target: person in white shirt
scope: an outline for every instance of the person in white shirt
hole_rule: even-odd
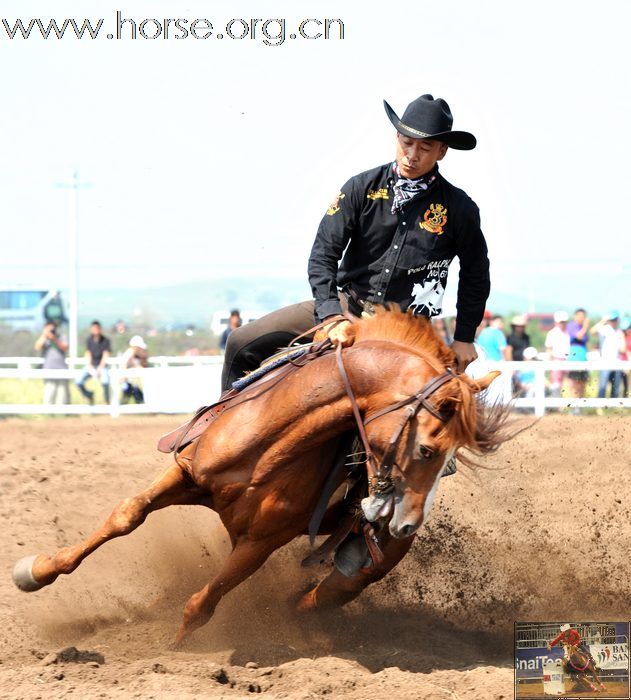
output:
[[[625,335],[618,326],[619,316],[617,312],[612,311],[591,328],[590,334],[598,334],[601,359],[605,361],[615,361],[621,358],[626,351]],[[622,372],[618,370],[606,369],[600,371],[598,397],[605,399],[608,385],[611,384],[611,399],[619,396],[622,377]]]
[[[546,351],[550,359],[555,360],[567,360],[570,352],[570,336],[567,330],[567,323],[569,319],[567,312],[563,311],[555,311],[554,316],[555,326],[548,332],[545,342]],[[563,370],[553,370],[550,374],[550,395],[560,397],[563,381]]]
[[[148,367],[148,356],[146,344],[141,336],[136,335],[131,338],[128,348],[122,356],[120,365],[121,369],[144,367]],[[127,403],[133,398],[136,403],[144,403],[144,395],[142,390],[136,380],[132,381],[128,377],[124,377],[122,381],[122,396],[121,403]]]

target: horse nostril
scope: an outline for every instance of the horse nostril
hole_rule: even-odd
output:
[[[408,524],[399,529],[402,537],[407,537],[411,535],[414,531],[414,526]]]

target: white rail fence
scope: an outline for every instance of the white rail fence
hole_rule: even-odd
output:
[[[108,414],[114,417],[124,414],[155,413],[193,413],[198,407],[211,403],[219,397],[221,372],[223,358],[219,356],[185,356],[181,357],[155,357],[151,359],[152,367],[121,370],[115,357],[109,366],[111,403],[91,405],[84,403],[62,404],[48,404],[42,403],[0,403],[0,414],[10,415],[41,414]],[[561,369],[566,377],[569,371],[602,372],[618,371],[626,374],[631,372],[631,361],[606,362],[593,360],[583,362],[569,361],[477,362],[470,366],[470,374],[476,378],[495,368],[502,373],[489,388],[489,400],[512,401],[516,408],[533,410],[536,416],[543,416],[548,409],[571,408],[631,408],[631,398],[578,398],[547,396],[546,373]],[[78,359],[71,363],[77,369],[57,370],[40,369],[41,358],[6,358],[0,358],[0,397],[2,393],[2,381],[9,379],[25,381],[52,379],[74,381],[80,376],[84,362]],[[120,400],[122,383],[125,378],[141,380],[145,401],[141,404],[122,404]],[[530,374],[528,396],[519,398],[512,398],[512,376],[515,371],[521,376]]]

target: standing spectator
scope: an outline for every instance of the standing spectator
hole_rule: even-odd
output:
[[[131,368],[144,367],[148,367],[148,356],[146,344],[141,336],[135,334],[129,342],[129,347],[122,356],[120,366],[122,370]],[[135,380],[131,381],[128,377],[124,377],[122,383],[122,396],[121,403],[127,403],[132,397],[137,404],[144,403],[144,395],[142,390]]]
[[[535,370],[520,370],[515,373],[514,388],[514,393],[516,397],[533,398],[535,394]],[[536,348],[529,346],[523,350],[522,361],[535,361],[538,357],[538,352]]]
[[[510,355],[506,338],[503,331],[504,323],[501,316],[495,314],[492,318],[488,326],[483,329],[479,334],[477,338],[477,342],[484,352],[484,358],[488,361],[500,361],[504,359],[509,359]]]
[[[113,332],[120,335],[124,335],[128,331],[127,327],[125,323],[122,319],[119,319],[112,327],[112,332]]]
[[[615,361],[623,357],[626,352],[626,342],[624,334],[618,327],[619,317],[617,311],[612,311],[592,327],[590,333],[597,334],[599,338],[600,353],[602,361]],[[611,384],[611,398],[618,398],[623,371],[606,369],[600,371],[598,397],[605,399],[608,385]]]
[[[507,342],[509,349],[510,359],[517,361],[523,361],[523,351],[531,345],[529,336],[525,330],[527,321],[525,316],[521,315],[517,315],[512,318],[511,323],[511,331],[507,338]]]
[[[439,316],[432,319],[432,324],[437,334],[446,345],[450,346],[453,341],[453,337],[451,336],[444,316]]]
[[[230,315],[227,328],[223,332],[220,338],[220,349],[225,351],[225,349],[230,333],[237,328],[241,327],[243,322],[238,309],[233,309],[230,313]]]
[[[68,320],[65,315],[63,303],[59,292],[56,292],[47,303],[43,310],[44,320],[49,323],[54,323],[59,326],[67,322]]]
[[[65,357],[68,347],[66,339],[57,335],[57,328],[56,323],[51,321],[45,324],[41,334],[35,343],[35,349],[43,354],[43,369],[67,369]],[[68,405],[70,403],[69,384],[68,379],[44,379],[44,403],[48,405],[57,403],[57,395],[61,393],[62,404]]]
[[[108,359],[111,354],[111,347],[109,339],[103,335],[101,325],[99,321],[93,321],[90,327],[90,335],[86,342],[86,350],[85,355],[87,362],[84,370],[80,377],[76,382],[77,387],[85,398],[92,404],[94,403],[94,392],[85,388],[85,383],[89,377],[93,377],[99,380],[103,389],[104,397],[106,403],[110,403],[110,392],[109,375],[106,364]]]
[[[585,309],[579,308],[574,312],[573,319],[567,325],[567,331],[570,337],[570,345],[569,360],[574,361],[587,361],[587,346],[589,330],[589,319]],[[583,370],[575,370],[568,373],[570,391],[573,398],[582,398],[585,394],[585,389],[589,374]]]
[[[553,360],[567,360],[570,352],[570,337],[567,331],[567,323],[569,319],[567,312],[563,311],[556,311],[554,315],[555,326],[548,333],[545,340],[545,346],[549,357]],[[560,397],[563,383],[563,370],[553,370],[550,374],[550,396]]]

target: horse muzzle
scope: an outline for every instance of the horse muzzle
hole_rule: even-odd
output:
[[[395,492],[393,514],[389,523],[389,531],[392,536],[399,539],[405,539],[415,534],[422,524],[424,520],[424,513],[421,507],[420,514],[418,509],[412,506],[409,496],[401,496]]]

